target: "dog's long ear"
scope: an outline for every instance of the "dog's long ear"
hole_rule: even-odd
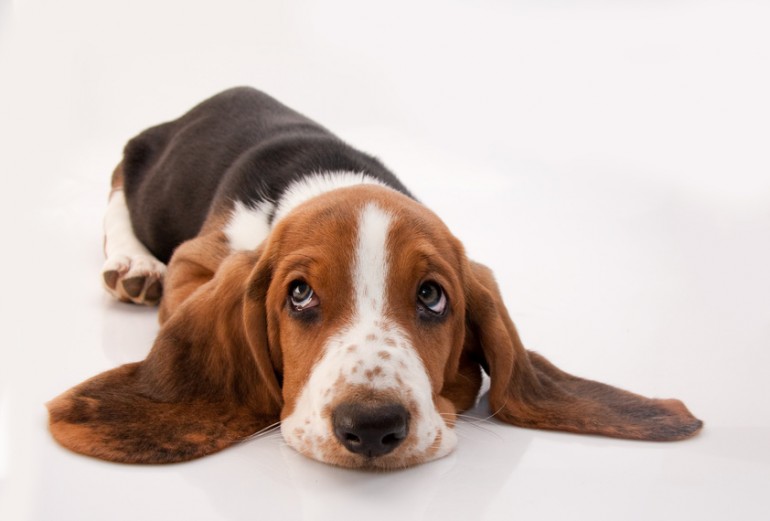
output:
[[[198,288],[163,325],[146,360],[122,366],[89,379],[49,402],[50,430],[59,443],[76,452],[112,461],[136,463],[160,463],[184,461],[218,451],[276,422],[280,412],[280,394],[270,361],[264,330],[246,332],[247,327],[254,327],[254,316],[265,314],[264,303],[249,298],[247,289],[255,277],[260,254],[256,252],[235,254],[223,263],[212,280]]]
[[[475,355],[490,376],[491,382],[489,398],[491,409],[495,416],[505,422],[524,427],[565,431],[633,439],[666,441],[683,439],[693,436],[702,428],[702,422],[694,417],[679,400],[649,399],[605,384],[576,377],[562,371],[538,354],[525,350],[504,305],[499,291],[490,270],[480,264],[470,263],[467,268],[466,281],[467,334],[465,348]]]

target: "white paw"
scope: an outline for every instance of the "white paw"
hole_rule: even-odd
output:
[[[123,255],[112,255],[105,261],[102,271],[103,282],[106,289],[110,294],[122,301],[146,305],[156,305],[160,300],[163,290],[163,281],[166,271],[166,266],[151,255],[140,254],[131,256]]]

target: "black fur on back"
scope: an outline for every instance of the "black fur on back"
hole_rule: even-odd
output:
[[[245,86],[224,91],[203,102],[178,119],[145,130],[126,144],[123,161],[124,189],[134,231],[139,240],[161,261],[167,263],[176,246],[197,235],[209,213],[237,200],[254,204],[265,200],[275,202],[293,181],[313,173],[340,171],[365,173],[408,195],[408,191],[380,161],[347,145],[327,130],[260,91]]]

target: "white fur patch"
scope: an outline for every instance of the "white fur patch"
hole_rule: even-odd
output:
[[[392,217],[373,204],[363,208],[359,221],[356,261],[351,274],[355,289],[355,304],[356,314],[350,326],[332,337],[325,347],[323,355],[314,367],[308,381],[300,393],[292,413],[283,420],[281,428],[284,439],[297,450],[320,461],[329,461],[328,446],[335,441],[330,419],[322,415],[350,386],[364,386],[396,396],[411,413],[412,422],[404,446],[385,457],[408,461],[426,461],[444,456],[455,447],[457,441],[455,431],[448,427],[436,410],[432,395],[432,387],[423,363],[407,335],[386,317],[386,285],[389,261],[387,239]]]
[[[273,207],[270,203],[258,203],[255,207],[249,206],[240,201],[236,201],[229,220],[224,230],[232,251],[250,251],[255,249],[270,233],[269,215]]]
[[[282,195],[275,212],[273,223],[278,222],[299,205],[313,198],[336,189],[366,184],[372,184],[387,187],[384,183],[363,173],[345,172],[326,172],[324,173],[316,173],[305,177],[291,184]]]
[[[276,224],[298,206],[315,197],[336,189],[366,184],[370,184],[388,187],[383,183],[363,173],[345,172],[326,172],[309,175],[289,185],[277,203],[265,201],[252,205],[236,200],[224,230],[232,251],[247,251],[254,250],[269,234],[272,228],[270,220],[271,213],[273,216],[272,225]]]
[[[130,300],[137,303],[144,303],[144,289],[138,297],[131,297],[127,295],[121,286],[121,281],[138,277],[144,277],[149,285],[154,281],[162,282],[166,272],[166,266],[153,255],[139,240],[134,234],[123,190],[117,189],[111,194],[103,221],[105,238],[104,246],[106,259],[101,270],[103,274],[113,272],[117,273],[116,284],[114,288],[108,286],[105,280],[105,289],[114,297],[124,300]]]
[[[123,190],[115,190],[111,195],[104,218],[105,248],[105,254],[108,259],[119,256],[152,256],[148,249],[142,244],[134,234]]]
[[[386,288],[385,284],[387,276],[388,257],[387,238],[391,220],[390,216],[375,205],[369,204],[363,210],[359,219],[358,242],[356,256],[356,264],[353,271],[353,286],[356,293],[355,297],[357,316],[360,323],[372,323],[383,318],[383,311]]]

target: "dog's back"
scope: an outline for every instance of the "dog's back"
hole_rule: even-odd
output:
[[[406,189],[379,161],[348,146],[326,129],[258,90],[239,86],[220,93],[196,106],[177,120],[149,128],[130,141],[125,148],[122,169],[126,199],[136,237],[161,261],[167,263],[177,245],[196,236],[210,213],[237,200],[251,206],[264,201],[277,201],[287,186],[301,177],[316,172],[364,172],[407,194]]]

